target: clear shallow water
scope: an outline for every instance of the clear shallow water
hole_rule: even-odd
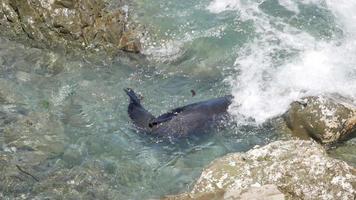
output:
[[[261,145],[276,139],[276,132],[272,126],[260,124],[268,119],[284,112],[290,102],[304,95],[326,92],[337,92],[355,99],[356,83],[354,34],[355,28],[351,19],[335,1],[279,1],[275,0],[259,1],[239,0],[213,1],[206,0],[192,1],[154,1],[138,0],[136,9],[138,13],[137,20],[145,24],[154,34],[143,39],[145,58],[107,60],[100,57],[90,59],[79,56],[64,56],[60,54],[24,47],[18,44],[1,39],[0,44],[0,78],[15,95],[14,99],[28,110],[35,112],[49,112],[61,119],[66,137],[66,150],[61,156],[53,158],[59,167],[69,169],[95,161],[105,166],[105,172],[110,178],[108,183],[111,189],[116,191],[118,199],[146,199],[184,191],[188,189],[204,167],[215,158],[230,152],[244,152],[256,145]],[[175,143],[162,142],[137,133],[132,127],[126,111],[128,100],[122,89],[128,87],[133,88],[144,97],[143,103],[155,116],[175,107],[231,93],[236,97],[231,112],[237,117],[235,122],[223,130],[216,131],[210,135],[185,139]],[[191,97],[191,88],[197,92],[196,97]],[[343,2],[347,6],[355,7],[355,3]],[[68,156],[77,154],[81,156]]]
[[[163,113],[172,108],[201,100],[224,95],[228,93],[229,87],[220,77],[213,79],[175,72],[171,73],[162,72],[159,68],[146,65],[137,66],[135,61],[114,60],[107,63],[101,62],[86,61],[82,57],[72,56],[65,56],[43,50],[24,47],[16,43],[1,39],[1,57],[2,63],[0,79],[2,84],[2,88],[14,97],[14,101],[29,113],[34,112],[48,112],[58,117],[63,125],[66,138],[64,153],[49,160],[53,164],[43,173],[60,168],[72,169],[78,166],[85,168],[92,162],[96,162],[104,166],[105,172],[110,178],[108,184],[116,193],[118,198],[131,199],[142,199],[159,197],[165,194],[177,193],[186,190],[200,173],[203,167],[216,158],[230,152],[245,151],[258,144],[263,144],[272,139],[271,127],[260,128],[251,126],[243,126],[237,127],[233,124],[226,129],[205,136],[188,138],[172,143],[152,138],[138,133],[133,129],[127,114],[128,99],[122,88],[131,87],[144,96],[143,103],[151,112],[157,115]],[[197,95],[193,98],[189,90],[196,89]],[[36,176],[45,177],[40,172],[36,172]]]

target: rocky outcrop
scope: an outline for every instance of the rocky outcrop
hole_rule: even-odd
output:
[[[113,6],[109,9],[105,0],[3,0],[0,4],[0,34],[14,40],[18,40],[36,47],[48,48],[63,48],[68,50],[75,49],[83,49],[93,51],[97,51],[104,50],[108,52],[113,52],[119,49],[136,53],[140,51],[140,43],[139,45],[137,26],[132,24],[129,19],[127,5]]]
[[[292,103],[289,110],[285,113],[284,117],[289,128],[293,131],[294,135],[304,138],[307,137],[311,137],[324,144],[330,144],[350,138],[355,136],[356,132],[356,106],[350,101],[344,98],[336,96],[318,96],[314,97],[306,97],[299,101]]]
[[[171,199],[228,199],[229,195],[233,191],[240,196],[245,193],[251,191],[251,187],[257,188],[263,186],[261,190],[267,185],[274,184],[277,188],[272,189],[271,195],[276,194],[279,199],[283,199],[282,195],[278,195],[278,191],[282,192],[287,199],[354,199],[356,196],[356,172],[354,168],[341,161],[328,157],[322,146],[312,141],[296,140],[290,141],[277,141],[260,148],[256,148],[251,150],[246,153],[236,153],[227,155],[212,162],[202,173],[200,177],[195,184],[191,192],[176,196],[168,197]]]

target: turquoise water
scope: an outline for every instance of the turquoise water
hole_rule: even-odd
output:
[[[229,86],[223,82],[221,75],[215,78],[203,77],[176,72],[172,73],[161,72],[159,68],[146,65],[135,66],[135,62],[119,61],[113,61],[109,64],[86,62],[77,57],[69,57],[65,58],[58,54],[48,53],[44,51],[25,47],[2,39],[1,43],[7,46],[2,49],[2,59],[1,78],[3,91],[7,91],[15,96],[16,102],[27,112],[40,112],[50,113],[59,118],[64,127],[65,141],[65,149],[63,153],[36,166],[46,165],[48,162],[53,163],[46,172],[33,170],[32,173],[39,177],[43,177],[43,185],[51,180],[45,179],[47,173],[52,174],[51,170],[66,169],[71,169],[79,166],[83,169],[90,168],[93,162],[103,166],[104,172],[110,178],[104,182],[110,186],[110,190],[115,191],[115,196],[120,199],[142,199],[158,197],[187,190],[199,175],[203,167],[216,158],[230,152],[245,151],[258,144],[264,144],[271,140],[273,135],[270,131],[271,127],[260,128],[252,126],[237,126],[234,122],[226,129],[214,132],[206,136],[186,138],[172,143],[143,135],[139,133],[133,128],[127,113],[128,99],[122,88],[132,87],[144,97],[143,102],[146,107],[156,115],[163,113],[170,109],[197,101],[225,95],[229,93]],[[42,197],[43,190],[35,191],[31,195]],[[191,96],[191,88],[197,92],[196,96]],[[4,193],[17,196],[26,191],[21,191],[16,194]],[[7,49],[10,45],[14,50]]]
[[[275,0],[259,1],[212,1],[208,0],[188,1],[155,1],[137,0],[134,9],[137,13],[136,20],[146,26],[149,33],[143,40],[145,56],[131,56],[108,59],[101,55],[92,56],[70,55],[29,48],[4,39],[0,39],[0,70],[1,92],[11,97],[14,108],[10,113],[2,104],[5,116],[22,115],[21,109],[28,113],[50,113],[61,122],[65,137],[63,151],[28,169],[40,179],[39,185],[27,179],[29,188],[2,192],[7,197],[26,195],[40,198],[53,197],[54,189],[62,184],[71,183],[71,179],[59,180],[57,184],[51,184],[53,174],[90,170],[103,176],[92,177],[99,182],[98,190],[116,199],[147,199],[187,191],[205,166],[214,159],[230,152],[244,152],[257,145],[262,145],[277,139],[279,131],[266,121],[283,113],[290,102],[304,95],[336,91],[355,99],[356,74],[353,41],[353,27],[346,23],[349,19],[340,15],[339,9],[333,1],[279,1]],[[143,105],[154,114],[158,115],[170,109],[194,102],[233,93],[235,97],[234,104],[229,110],[236,118],[225,129],[215,130],[210,134],[199,137],[186,138],[172,143],[142,135],[133,128],[127,114],[128,99],[122,90],[130,86],[144,97]],[[3,152],[10,152],[2,128],[0,133]],[[66,197],[78,195],[71,190],[65,190]],[[76,189],[79,194],[91,192],[87,189]],[[333,62],[329,60],[331,51],[335,53]],[[198,95],[192,97],[190,92],[193,88]],[[342,56],[351,57],[345,61]],[[334,85],[325,84],[332,81]]]

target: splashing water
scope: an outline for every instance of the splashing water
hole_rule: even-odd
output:
[[[261,123],[270,118],[283,113],[292,101],[304,96],[325,93],[338,93],[352,98],[356,98],[356,60],[354,56],[356,52],[355,21],[356,14],[352,11],[356,10],[356,3],[351,1],[335,1],[331,0],[325,1],[316,0],[300,1],[285,0],[273,1],[228,0],[224,1],[214,0],[206,9],[217,14],[227,11],[240,13],[236,20],[245,21],[252,21],[257,36],[252,41],[246,44],[243,49],[239,51],[234,65],[240,72],[226,79],[232,86],[232,91],[235,97],[235,102],[230,110],[235,115],[254,119],[257,123]],[[329,22],[329,27],[322,27],[320,19]],[[306,25],[300,25],[299,21],[303,21],[306,15],[309,19]],[[306,9],[313,11],[308,13]]]

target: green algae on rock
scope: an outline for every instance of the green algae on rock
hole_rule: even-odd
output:
[[[60,48],[68,50],[75,49],[80,49],[92,51],[99,51],[103,50],[109,53],[119,50],[138,53],[140,49],[138,25],[134,24],[130,18],[127,9],[113,8],[108,9],[105,0],[57,0],[53,1],[45,0],[4,0],[0,5],[0,29],[1,35],[36,47],[45,48]]]
[[[290,109],[285,113],[284,117],[288,126],[293,132],[297,136],[304,138],[311,137],[324,144],[332,144],[355,136],[356,132],[356,106],[352,102],[345,98],[334,95],[332,96],[318,96],[306,97],[299,101],[292,103]]]
[[[243,191],[247,190],[252,186],[261,186],[269,184],[276,185],[281,192],[285,195],[287,199],[354,199],[356,194],[356,172],[354,168],[341,161],[328,157],[323,147],[312,141],[295,140],[289,141],[277,141],[269,144],[263,147],[253,149],[245,153],[233,153],[225,156],[214,161],[204,170],[194,186],[191,192],[182,196],[190,198],[176,198],[179,199],[205,199],[201,197],[205,194],[220,196],[218,199],[223,199],[223,194],[230,190],[239,191]]]

